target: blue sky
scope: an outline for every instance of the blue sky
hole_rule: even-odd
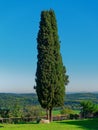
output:
[[[37,57],[37,51],[36,47],[37,45],[36,41],[38,30],[39,30],[40,14],[42,10],[49,10],[50,8],[54,9],[56,16],[58,26],[58,30],[59,38],[61,42],[61,51],[63,62],[67,69],[67,73],[69,76],[70,83],[66,88],[67,92],[84,91],[98,91],[98,57],[98,7],[98,0],[58,0],[55,2],[52,0],[47,0],[43,1],[37,0],[1,0],[0,3],[0,92],[17,92],[21,93],[26,92],[34,92],[33,87],[35,83],[35,77]]]

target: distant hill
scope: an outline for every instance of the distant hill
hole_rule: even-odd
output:
[[[37,99],[37,95],[32,93],[33,94],[29,93],[31,94],[22,94],[8,93],[0,93],[0,107],[9,108],[16,104],[17,104],[23,107],[29,105],[35,105],[39,104]]]
[[[98,98],[98,93],[69,93],[71,94],[67,94],[66,97],[67,100],[78,100],[76,101],[85,100],[91,100],[95,102],[97,102]]]
[[[0,107],[4,107],[8,108],[13,107],[13,105],[17,104],[23,107],[27,106],[28,105],[38,105],[39,103],[37,97],[37,95],[33,93],[26,94],[22,94],[6,93],[0,93]],[[69,93],[71,94],[66,94],[65,101],[65,105],[72,105],[76,104],[74,105],[78,104],[76,105],[80,104],[81,101],[86,100],[90,100],[97,104],[98,104],[98,93]]]
[[[88,100],[92,101],[93,103],[98,104],[98,93],[69,93],[71,94],[66,94],[65,101],[65,105],[70,106],[74,109],[76,109],[76,106],[78,108],[81,101]]]

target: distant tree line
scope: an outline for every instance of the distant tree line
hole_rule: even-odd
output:
[[[36,94],[9,94],[1,93],[0,96],[0,117],[4,118],[17,117],[30,117],[35,116],[42,115],[43,111],[41,107],[39,105]]]
[[[45,110],[41,108],[38,102],[38,100],[36,94],[0,94],[0,117],[4,118],[17,117],[24,117],[41,116],[45,115]],[[97,100],[98,94],[91,94],[92,95],[90,99],[91,99],[90,102],[86,99],[88,99],[88,94],[85,94],[85,99],[87,100],[83,100],[83,98],[84,94],[78,94],[80,95],[74,94],[67,94],[67,98],[65,98],[66,102],[65,103],[65,107],[57,109],[61,111],[61,114],[65,114],[66,116],[66,113],[70,115],[71,114],[75,114],[73,110],[77,110],[81,111],[81,114],[82,118],[86,118],[90,116],[98,117],[98,110],[97,103],[96,103],[98,99]],[[79,99],[78,101],[76,100]],[[89,96],[90,97],[90,93]],[[72,100],[73,98],[73,102]]]

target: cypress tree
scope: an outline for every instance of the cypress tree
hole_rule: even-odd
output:
[[[42,107],[46,109],[48,113],[48,118],[51,122],[52,118],[52,111],[53,107],[61,106],[64,105],[65,90],[65,86],[68,82],[68,77],[66,74],[66,70],[63,64],[62,59],[60,52],[60,44],[58,36],[57,24],[55,14],[53,10],[48,10],[50,11],[42,11],[41,14],[41,18],[38,35],[37,40],[37,46],[38,54],[37,58],[38,58],[36,74],[36,90],[38,97],[38,99]]]

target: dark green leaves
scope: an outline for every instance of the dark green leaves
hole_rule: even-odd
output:
[[[47,108],[47,109],[52,108],[56,106],[61,106],[64,104],[65,88],[65,84],[67,84],[68,80],[68,76],[66,76],[66,70],[63,64],[62,59],[60,52],[60,44],[58,36],[57,28],[57,24],[55,14],[53,10],[48,10],[50,11],[42,11],[41,14],[41,18],[38,35],[37,40],[38,45],[37,43],[38,54],[37,58],[38,58],[36,74],[36,90],[38,97],[38,99],[42,107]]]

